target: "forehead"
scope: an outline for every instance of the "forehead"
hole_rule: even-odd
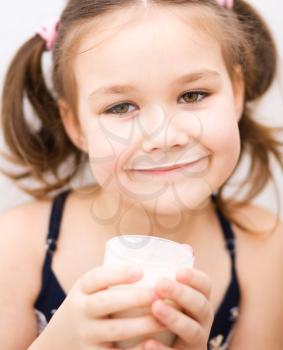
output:
[[[105,16],[104,21],[100,20],[99,26],[94,22],[88,26],[87,34],[82,36],[74,62],[75,75],[79,85],[98,85],[102,82],[122,82],[128,79],[132,82],[142,82],[146,83],[147,79],[172,78],[185,72],[197,70],[211,69],[224,72],[225,68],[219,42],[213,37],[204,32],[198,24],[199,20],[197,10],[180,8],[176,7],[172,8],[157,7],[149,11],[140,9],[141,15],[137,15],[137,11],[129,10]]]

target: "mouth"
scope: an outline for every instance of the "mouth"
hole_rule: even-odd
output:
[[[180,165],[174,165],[162,168],[163,169],[145,169],[147,170],[139,169],[133,169],[130,171],[134,172],[147,175],[168,175],[179,174],[186,170],[192,169],[196,167],[198,165],[204,160],[208,158],[208,156],[205,156],[194,161],[190,162]]]

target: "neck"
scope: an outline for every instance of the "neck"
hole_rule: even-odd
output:
[[[127,202],[120,197],[101,190],[96,201],[96,219],[103,218],[104,225],[106,225],[109,232],[113,232],[113,235],[120,235],[141,234],[155,236],[176,241],[182,243],[193,243],[199,236],[198,232],[202,232],[209,226],[214,215],[214,209],[210,197],[201,206],[194,210],[180,211],[169,214],[162,214],[157,212],[153,212],[147,209],[140,202]]]

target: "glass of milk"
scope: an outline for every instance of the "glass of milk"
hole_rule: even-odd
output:
[[[124,288],[126,293],[128,288],[145,287],[153,288],[158,280],[163,277],[175,280],[176,269],[193,267],[194,259],[193,249],[188,245],[185,246],[177,242],[162,238],[151,236],[131,234],[132,235],[122,235],[114,237],[107,241],[104,258],[104,265],[121,265],[138,266],[142,268],[143,272],[143,277],[135,283],[112,286],[111,288]],[[155,339],[167,346],[172,346],[175,339],[175,334],[168,330],[164,330],[155,334],[150,334],[149,336],[137,337],[117,342],[115,345],[123,349],[127,349],[136,345],[147,338]],[[110,316],[113,318],[134,317],[151,314],[150,307],[142,307],[115,313]],[[178,309],[181,309],[177,304],[170,300],[166,299],[164,301]]]

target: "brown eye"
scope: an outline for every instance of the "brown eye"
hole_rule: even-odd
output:
[[[184,94],[182,96],[187,98],[184,98],[184,99],[186,103],[194,103],[202,101],[206,97],[208,96],[208,93],[199,91],[192,91]],[[202,96],[202,98],[198,98],[201,96]]]
[[[112,107],[112,108],[109,109],[104,113],[109,114],[115,114],[122,115],[127,113],[131,113],[129,111],[129,106],[133,105],[129,103],[123,103]]]

